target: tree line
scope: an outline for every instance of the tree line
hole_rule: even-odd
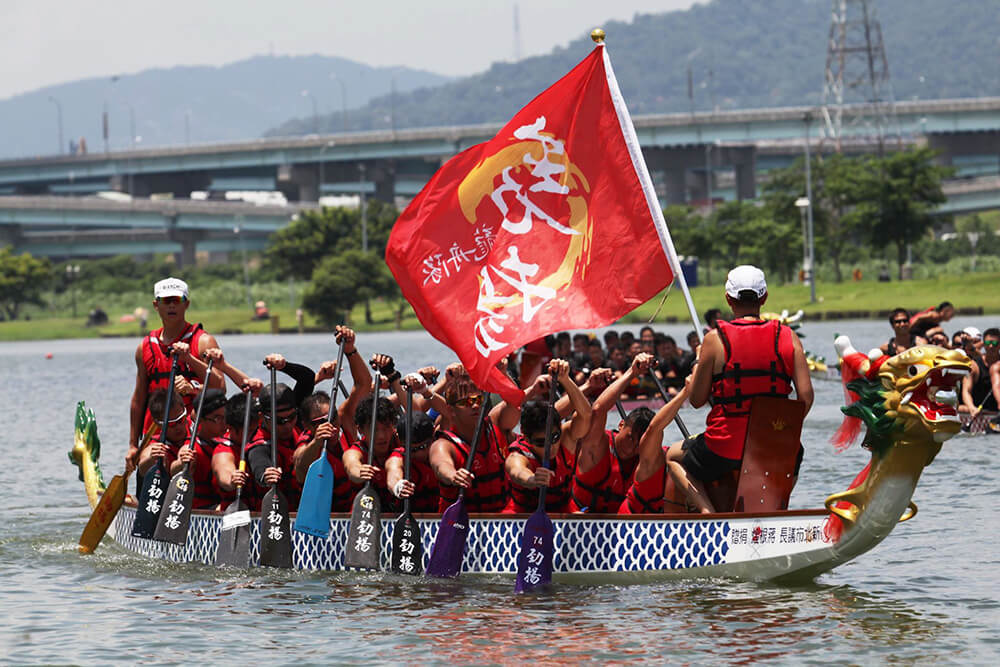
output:
[[[884,155],[845,156],[838,154],[814,156],[811,165],[816,261],[837,281],[845,280],[856,261],[874,256],[892,257],[901,276],[909,247],[918,262],[945,262],[956,256],[1000,255],[1000,241],[987,219],[974,216],[955,223],[960,234],[948,241],[935,240],[931,228],[951,223],[949,218],[932,216],[933,209],[945,201],[941,183],[952,171],[933,162],[934,153],[925,147]],[[253,282],[294,280],[306,283],[301,306],[327,326],[344,321],[355,306],[365,304],[366,323],[373,324],[369,303],[378,298],[390,304],[398,325],[407,306],[383,258],[390,231],[400,212],[394,206],[372,200],[361,210],[334,207],[302,212],[289,225],[273,234],[263,254],[254,260]],[[734,263],[752,263],[763,267],[777,283],[797,280],[803,253],[801,214],[795,202],[806,193],[803,159],[787,168],[769,171],[758,200],[720,203],[707,212],[684,206],[669,206],[664,212],[679,254],[697,257],[710,276],[714,267],[720,277]],[[131,289],[142,293],[164,275],[173,274],[192,282],[192,289],[224,280],[241,281],[244,268],[238,262],[181,269],[162,258],[152,262],[137,262],[128,255],[77,262],[81,271],[72,277],[46,259],[14,254],[9,247],[0,250],[0,304],[7,319],[16,319],[25,303],[43,304],[46,291],[65,291],[71,280],[91,294],[116,293]],[[363,248],[362,227],[367,238],[367,249]]]

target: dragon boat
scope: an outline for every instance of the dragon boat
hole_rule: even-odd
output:
[[[617,515],[554,515],[554,582],[623,583],[676,578],[720,577],[787,582],[807,581],[870,550],[886,538],[898,522],[910,519],[917,513],[911,497],[924,467],[932,462],[944,442],[959,432],[960,426],[954,403],[956,385],[970,370],[970,362],[959,352],[925,345],[872,365],[849,385],[859,398],[843,411],[868,427],[862,444],[871,451],[871,459],[848,489],[828,496],[822,509],[705,514]],[[131,498],[116,516],[109,533],[123,548],[143,556],[181,563],[214,564],[222,522],[222,513],[194,511],[186,544],[176,545],[131,536],[136,507]],[[514,575],[526,515],[473,515],[462,569],[465,574]],[[330,518],[330,535],[325,539],[293,531],[294,566],[301,570],[342,571],[350,516],[334,513]],[[75,443],[69,457],[77,465],[93,509],[104,486],[99,465],[100,444],[94,414],[81,403],[77,406]],[[439,515],[419,515],[425,565],[438,529]],[[394,522],[383,516],[381,539],[382,567],[387,570]],[[259,563],[259,519],[251,522],[250,566]],[[784,426],[775,419],[775,430]]]

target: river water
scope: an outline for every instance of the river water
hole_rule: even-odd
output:
[[[933,663],[996,664],[1000,658],[1000,561],[994,548],[998,525],[994,510],[1000,478],[991,453],[1000,440],[991,436],[961,436],[949,442],[921,479],[914,498],[921,512],[870,552],[807,585],[794,587],[709,580],[623,586],[559,586],[540,594],[514,596],[512,579],[494,578],[441,582],[382,575],[299,573],[258,569],[239,572],[145,560],[106,540],[94,556],[80,556],[75,546],[89,513],[83,489],[65,455],[72,443],[74,406],[81,398],[97,413],[106,480],[119,471],[127,437],[128,402],[134,382],[134,339],[0,344],[0,432],[5,433],[0,536],[0,611],[0,660],[13,663],[349,663],[709,663]],[[826,441],[840,421],[841,389],[835,382],[816,382],[817,400],[804,428],[805,461],[791,507],[819,507],[827,494],[845,488],[867,459],[858,447],[836,455]],[[230,361],[264,378],[260,358],[278,350],[293,360],[313,365],[336,355],[331,336],[229,336],[219,340]],[[430,363],[442,367],[454,357],[423,332],[361,335],[361,352],[394,354],[405,371]],[[890,326],[882,321],[805,324],[805,348],[831,358],[834,331],[851,333],[859,350],[883,342]],[[994,323],[980,316],[953,320],[946,330],[972,325],[984,329]],[[682,341],[689,326],[657,326]],[[689,409],[681,413],[693,427],[704,415]]]

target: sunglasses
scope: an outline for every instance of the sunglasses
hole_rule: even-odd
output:
[[[296,416],[294,413],[284,417],[278,416],[275,421],[277,425],[282,425],[286,424],[295,420]],[[271,415],[266,413],[263,416],[264,419],[270,422],[271,420]]]
[[[180,414],[176,417],[168,420],[166,424],[175,424],[181,422],[187,415],[186,411]],[[163,424],[162,420],[154,420],[155,423],[159,425]]]
[[[529,444],[535,447],[545,447],[545,436],[541,437],[529,439]],[[561,435],[561,430],[554,430],[552,433],[552,438],[551,442],[554,444],[560,439]]]
[[[910,321],[907,319],[896,319],[891,321],[893,325],[899,325],[906,324]]]
[[[1000,340],[986,340],[982,343],[987,347],[995,347],[999,345],[1000,345]]]
[[[187,298],[183,296],[170,296],[166,297],[159,297],[154,300],[160,304],[176,304],[185,303],[187,300]]]
[[[476,395],[470,395],[449,403],[453,406],[467,408],[478,408],[484,403],[484,395],[480,394]]]

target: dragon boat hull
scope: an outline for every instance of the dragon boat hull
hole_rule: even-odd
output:
[[[728,577],[753,580],[796,579],[798,570],[808,569],[807,579],[846,560],[835,542],[826,537],[826,523],[830,515],[826,510],[799,510],[756,515],[745,514],[625,516],[552,515],[555,528],[553,581],[589,583],[632,582],[677,578]],[[116,542],[128,550],[144,556],[179,563],[214,564],[221,528],[222,514],[209,512],[193,512],[187,543],[182,546],[131,536],[135,507],[123,506],[110,531]],[[527,515],[472,515],[462,574],[515,575],[521,535]],[[300,570],[344,571],[343,558],[348,537],[349,515],[331,515],[329,537],[322,538],[293,531],[294,566]],[[439,526],[438,516],[419,516],[426,565]],[[384,516],[381,543],[381,568],[388,571],[394,521]],[[250,566],[259,565],[259,520],[251,522]]]

